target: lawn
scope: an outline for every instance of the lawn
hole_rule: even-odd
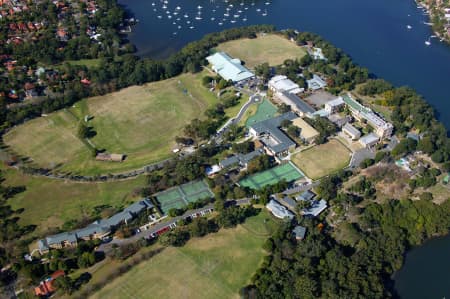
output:
[[[294,59],[303,57],[306,53],[304,49],[291,42],[282,36],[273,34],[267,35],[259,35],[258,38],[252,39],[242,39],[226,42],[219,45],[216,50],[225,52],[234,58],[237,58],[245,62],[245,65],[250,68],[254,68],[256,66],[266,62],[273,66],[281,65],[286,59]]]
[[[15,128],[4,136],[4,141],[17,153],[31,158],[37,166],[82,174],[98,174],[111,173],[138,168],[144,165],[167,158],[171,155],[171,149],[175,146],[174,138],[181,133],[183,127],[192,119],[202,117],[205,110],[218,101],[214,95],[201,85],[201,78],[206,74],[202,72],[197,74],[184,74],[175,78],[139,86],[133,86],[111,94],[87,99],[77,103],[74,108],[61,110],[48,116],[35,119]],[[111,153],[119,153],[127,155],[126,160],[121,163],[101,162],[95,161],[86,145],[78,139],[76,135],[79,119],[83,119],[87,113],[94,118],[89,123],[97,134],[90,140],[99,149],[103,149]]]
[[[342,144],[336,140],[332,140],[327,143],[312,147],[295,155],[290,159],[309,177],[314,180],[335,172],[347,166],[350,160],[350,151]]]
[[[232,229],[225,229],[202,238],[191,239],[185,246],[178,248],[170,247],[151,259],[134,267],[127,273],[113,281],[93,296],[91,298],[178,298],[239,298],[239,290],[247,283],[260,264],[265,253],[262,246],[266,239],[276,229],[276,224],[264,209],[260,214],[247,220],[245,224]]]
[[[81,183],[50,179],[34,177],[22,174],[15,170],[10,169],[4,171],[5,185],[18,186],[26,186],[26,191],[17,195],[13,198],[8,200],[13,209],[23,208],[25,210],[19,215],[21,224],[27,225],[32,224],[37,225],[36,233],[40,234],[45,232],[49,228],[62,225],[66,221],[75,219],[80,220],[83,214],[91,214],[95,206],[104,205],[110,205],[114,207],[121,207],[125,206],[127,202],[138,200],[131,195],[134,188],[140,187],[144,186],[144,177],[124,181],[103,183]]]

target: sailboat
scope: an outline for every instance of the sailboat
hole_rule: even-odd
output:
[[[262,16],[267,16],[267,11],[266,9],[264,13],[262,13]]]
[[[407,25],[407,29],[410,29],[408,30],[412,29],[412,26],[411,25]]]
[[[425,45],[430,46],[431,45],[430,38],[426,41],[425,40]]]

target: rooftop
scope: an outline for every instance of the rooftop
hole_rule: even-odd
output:
[[[283,120],[294,120],[298,116],[292,112],[288,112],[284,114],[267,120],[265,120],[251,125],[251,127],[258,135],[263,134],[267,134],[266,138],[263,141],[269,149],[276,153],[287,151],[290,147],[295,146],[295,143],[288,137],[279,129]]]
[[[315,200],[310,203],[312,203],[311,207],[307,209],[303,209],[302,214],[305,216],[311,216],[316,217],[327,208],[327,203],[325,200],[321,199],[322,200]]]
[[[307,190],[300,194],[297,198],[297,200],[312,200],[316,195],[316,194],[309,190]]]
[[[291,212],[285,207],[273,199],[269,201],[269,202],[266,206],[268,210],[270,210],[275,217],[283,219],[286,218],[292,219],[294,216],[295,215]]]
[[[284,91],[295,94],[303,91],[299,86],[299,85],[295,83],[283,75],[277,75],[272,78],[269,82],[269,86],[280,92]]]
[[[347,123],[343,126],[343,130],[345,129],[348,133],[353,135],[356,136],[360,136],[360,134],[361,134],[359,130],[354,127],[354,126],[349,123]]]
[[[370,133],[360,138],[359,141],[361,144],[366,145],[374,143],[379,141],[379,137],[374,133]]]
[[[302,226],[297,226],[293,229],[292,233],[293,233],[295,238],[298,239],[303,239],[305,236],[306,232],[306,228]]]
[[[299,97],[297,95],[286,92],[280,92],[282,93],[278,93],[278,97],[282,100],[288,105],[289,105],[295,110],[305,114],[313,114],[315,111],[315,109],[305,102]]]
[[[228,81],[228,80],[232,80],[233,82],[237,82],[248,79],[255,75],[240,63],[242,62],[238,59],[234,59],[229,56],[223,52],[218,52],[207,57],[208,62],[212,65],[213,70],[219,74],[223,78]]]
[[[314,74],[312,79],[307,80],[307,84],[309,89],[315,90],[323,88],[327,86],[326,82],[321,78],[318,75]]]

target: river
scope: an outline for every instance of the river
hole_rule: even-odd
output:
[[[438,112],[439,119],[450,129],[450,52],[450,47],[431,38],[431,45],[426,47],[425,42],[432,34],[430,27],[422,23],[428,21],[422,10],[418,9],[412,0],[316,0],[312,1],[300,0],[281,0],[245,1],[244,5],[240,6],[240,1],[232,1],[234,6],[230,11],[230,16],[220,27],[219,23],[224,16],[226,4],[221,0],[170,0],[165,10],[160,7],[164,4],[159,0],[119,0],[119,2],[134,13],[139,22],[133,29],[130,39],[137,47],[139,55],[155,58],[164,58],[178,50],[188,42],[201,38],[204,34],[232,27],[253,24],[273,24],[279,29],[290,28],[318,33],[350,55],[355,62],[365,67],[378,76],[386,79],[397,85],[407,85],[416,89]],[[235,24],[230,22],[235,13],[240,15]],[[194,20],[199,9],[203,20]],[[171,19],[167,18],[166,10],[171,12]],[[184,18],[184,14],[188,14],[188,18]],[[266,11],[268,16],[262,16]],[[407,24],[413,28],[407,29]]]
[[[439,299],[446,298],[450,298],[450,235],[445,237],[429,240],[419,247],[412,249],[406,256],[405,263],[401,270],[395,274],[395,287],[401,298],[410,299],[417,299],[434,298]]]
[[[138,50],[138,55],[155,58],[164,58],[178,50],[188,42],[199,39],[205,34],[233,27],[254,24],[273,24],[279,29],[289,28],[318,33],[350,55],[355,62],[367,68],[377,76],[384,78],[398,86],[407,85],[417,90],[436,109],[439,119],[450,129],[450,47],[430,37],[432,33],[430,27],[424,24],[428,19],[412,0],[267,0],[259,1],[255,0],[233,1],[226,3],[222,0],[171,0],[166,3],[160,0],[118,0],[140,20],[129,37]],[[449,289],[450,285],[450,236],[445,238],[433,240],[408,253],[405,265],[396,275],[396,286],[403,299],[450,297]],[[432,41],[430,46],[425,45],[426,40]],[[230,8],[228,18],[226,7]]]

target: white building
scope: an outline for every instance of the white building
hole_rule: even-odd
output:
[[[279,75],[272,77],[268,84],[269,89],[273,91],[274,92],[287,92],[292,94],[296,94],[300,93],[304,91],[304,89],[299,87],[299,85],[295,83],[283,75]]]
[[[347,123],[343,126],[342,131],[350,137],[351,137],[352,140],[356,140],[360,138],[361,134],[360,131],[353,126],[349,123]]]
[[[285,207],[273,199],[269,201],[269,202],[266,206],[267,209],[276,217],[282,219],[286,218],[291,219],[294,217],[294,214],[291,212]]]
[[[359,143],[366,148],[370,148],[377,144],[378,143],[380,139],[376,134],[372,133],[371,133],[369,134],[368,134],[359,139]]]
[[[220,75],[223,78],[228,81],[230,80],[234,82],[239,82],[247,80],[254,77],[254,74],[248,70],[245,66],[244,67],[239,59],[234,59],[229,56],[223,52],[219,52],[205,58],[212,66],[213,71]]]
[[[345,104],[342,98],[343,97],[337,97],[337,98],[333,100],[326,103],[325,102],[324,108],[328,113],[330,115],[336,112]]]
[[[327,84],[322,78],[315,74],[313,74],[313,78],[308,80],[307,81],[308,88],[314,91],[317,90],[321,89],[327,86]]]

